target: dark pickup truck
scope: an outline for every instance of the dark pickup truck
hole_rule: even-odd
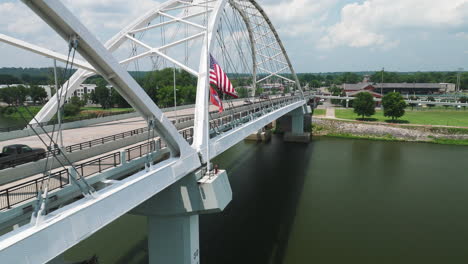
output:
[[[6,168],[15,166],[21,164],[45,158],[46,156],[45,150],[41,148],[30,148],[29,146],[20,144],[14,144],[16,145],[11,145],[3,147],[2,151],[0,154],[0,170]]]

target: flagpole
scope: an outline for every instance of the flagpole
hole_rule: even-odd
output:
[[[208,5],[208,1],[205,1],[206,13],[206,64],[207,62],[206,69],[206,91],[208,91],[208,95],[207,97],[205,93],[205,100],[207,100],[206,107],[206,126],[207,130],[206,137],[207,137],[206,141],[207,147],[206,145],[207,156],[206,154],[207,162],[207,172],[209,176],[210,174],[210,146],[209,148],[210,142],[210,138],[209,117],[209,98],[210,94],[209,87],[210,61],[209,47],[208,40],[209,42],[208,36],[209,26]]]

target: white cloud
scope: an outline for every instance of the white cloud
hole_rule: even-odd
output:
[[[454,35],[458,38],[464,39],[468,39],[468,33],[464,32],[459,32]]]
[[[296,37],[302,34],[316,32],[323,30],[321,25],[328,17],[328,13],[331,9],[339,1],[335,0],[284,0],[279,3],[262,4],[262,5],[270,19],[271,19],[278,31],[285,35]]]
[[[393,30],[404,29],[439,29],[459,27],[467,24],[468,14],[468,0],[449,0],[451,1],[437,0],[430,1],[424,0],[366,0],[365,2],[348,4],[342,8],[340,21],[327,29],[326,35],[321,38],[318,46],[321,48],[332,48],[338,46],[363,47],[377,46],[386,49],[394,47],[398,45],[399,41],[398,37],[391,38],[389,35]]]
[[[94,34],[99,35],[102,31],[106,31],[116,33],[132,22],[132,21],[146,13],[149,10],[158,6],[159,2],[152,0],[134,0],[130,1],[126,0],[83,0],[77,1],[69,0],[65,0],[64,3],[80,20],[84,25],[88,27]]]
[[[45,28],[45,23],[41,22],[39,18],[22,3],[18,1],[12,2],[0,3],[0,28],[1,32],[6,32],[15,33],[23,35],[39,32]]]
[[[130,23],[136,18],[142,15],[152,8],[156,7],[159,2],[152,0],[81,0],[79,1],[67,0],[62,1],[66,7],[70,9],[72,13],[96,35],[116,33]],[[11,33],[14,35],[42,35],[49,27],[25,5],[19,1],[10,1],[0,3],[0,32],[7,33]]]

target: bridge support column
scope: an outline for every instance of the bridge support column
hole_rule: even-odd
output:
[[[310,142],[311,113],[310,106],[304,106],[296,109],[292,111],[286,115],[280,118],[277,123],[277,127],[278,131],[284,132],[284,141],[289,142]]]
[[[261,129],[256,133],[254,133],[250,135],[245,138],[245,141],[258,141],[267,142],[271,140],[272,133],[270,124],[262,129]]]
[[[199,264],[199,214],[212,213],[221,212],[228,204],[232,198],[232,193],[226,171],[221,171],[216,175],[201,177],[202,173],[199,171],[185,177],[131,211],[132,214],[144,215],[148,217],[148,238],[149,260],[150,264],[168,263],[175,264]]]

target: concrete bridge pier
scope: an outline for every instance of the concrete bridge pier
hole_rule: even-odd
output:
[[[155,196],[151,198],[130,212],[133,214],[144,215],[148,217],[148,236],[149,264],[155,264],[167,263],[176,264],[200,264],[199,237],[199,214],[222,212],[232,199],[232,193],[226,171],[220,170],[217,175],[207,176],[202,177],[201,170],[187,176]]]
[[[305,143],[310,141],[311,123],[311,111],[310,106],[305,105],[294,110],[282,117],[277,120],[276,124],[279,131],[284,132],[284,141],[289,142],[300,142]]]
[[[256,141],[267,142],[271,140],[272,132],[272,124],[270,124],[261,129],[256,133],[254,133],[250,135],[245,138],[245,141]]]

